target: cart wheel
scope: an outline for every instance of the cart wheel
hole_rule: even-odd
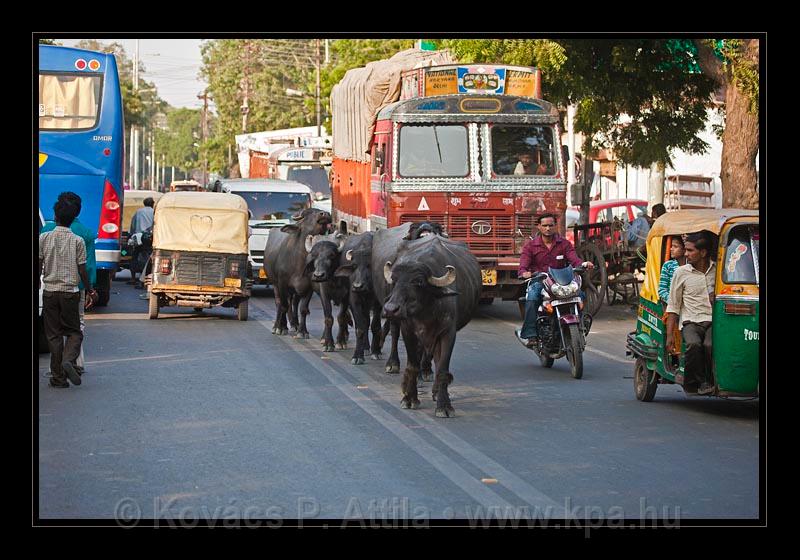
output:
[[[602,307],[603,301],[603,295],[597,291],[597,289],[592,283],[588,283],[583,287],[586,295],[586,309],[590,315],[595,316],[600,308]]]
[[[243,300],[237,307],[237,316],[239,321],[247,321],[248,317],[248,300]]]
[[[157,319],[159,314],[159,308],[158,295],[151,292],[149,298],[149,319]]]
[[[589,242],[581,245],[577,252],[581,257],[583,261],[588,261],[593,263],[595,267],[593,270],[587,270],[584,276],[587,281],[594,286],[600,296],[597,309],[589,309],[594,316],[602,304],[602,298],[606,291],[608,284],[608,273],[606,263],[602,253],[595,243]]]
[[[646,364],[642,358],[637,358],[634,367],[634,387],[636,398],[643,402],[651,402],[655,396],[658,385],[658,374],[654,371],[647,369]]]

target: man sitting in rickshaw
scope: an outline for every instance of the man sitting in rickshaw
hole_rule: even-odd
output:
[[[666,346],[672,353],[674,348],[674,330],[679,318],[682,324],[681,331],[686,346],[685,363],[686,378],[700,384],[697,393],[702,395],[712,393],[714,389],[712,366],[712,312],[716,273],[716,266],[712,256],[713,241],[707,233],[695,233],[687,236],[684,245],[687,264],[677,268],[672,279],[667,308],[666,325]]]

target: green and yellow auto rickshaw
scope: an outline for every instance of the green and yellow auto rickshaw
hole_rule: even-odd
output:
[[[759,211],[727,208],[718,210],[681,210],[667,213],[656,220],[648,234],[646,274],[640,295],[636,330],[627,337],[628,355],[634,356],[634,387],[637,400],[648,402],[653,399],[659,384],[674,383],[681,385],[687,395],[696,395],[696,387],[684,382],[684,362],[685,346],[678,332],[675,337],[675,346],[672,352],[666,346],[665,314],[666,306],[659,300],[658,289],[662,264],[669,259],[672,240],[680,235],[704,230],[719,236],[716,264],[717,270],[713,303],[713,323],[712,338],[714,390],[709,396],[730,397],[757,397],[759,393],[759,359],[760,345],[759,300]]]
[[[145,278],[149,288],[149,319],[157,319],[160,307],[170,306],[193,307],[197,311],[214,306],[236,308],[239,321],[247,320],[249,299],[252,285],[248,268],[249,213],[247,204],[239,195],[224,193],[189,192],[165,193],[156,206],[154,215],[152,273]]]

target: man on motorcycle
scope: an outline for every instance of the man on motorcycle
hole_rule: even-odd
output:
[[[565,260],[574,267],[583,266],[591,270],[595,267],[592,262],[581,262],[570,242],[556,233],[556,216],[550,212],[540,215],[538,225],[539,235],[528,241],[523,248],[518,273],[519,277],[527,279],[539,272],[547,272],[551,267],[555,269],[565,268]],[[543,282],[531,282],[527,288],[525,318],[522,329],[516,331],[516,336],[522,340],[527,339],[526,346],[534,347],[538,338],[537,326],[538,308],[542,302]]]

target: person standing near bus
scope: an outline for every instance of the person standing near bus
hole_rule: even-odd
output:
[[[87,293],[91,294],[89,298],[90,306],[96,297],[94,286],[96,279],[96,264],[94,234],[90,229],[80,222],[77,215],[70,226],[70,230],[84,241],[86,249],[86,269],[90,284],[87,288],[81,280],[78,287],[80,296],[79,311],[81,332],[85,335],[85,312],[87,305]],[[82,201],[79,195],[72,192],[62,192],[58,197],[57,201],[65,201],[74,205],[79,216],[82,208]],[[85,371],[85,362],[83,344],[81,343],[80,352],[75,367],[81,376]],[[57,225],[53,222],[47,222],[39,233],[43,233],[54,230]]]
[[[132,239],[136,233],[143,233],[154,226],[154,199],[151,197],[146,197],[143,202],[144,206],[136,211],[131,220],[129,231]],[[131,269],[131,280],[127,283],[134,284],[136,288],[143,288],[144,266],[139,267],[138,262],[140,258],[141,246],[135,246]],[[137,283],[136,279],[136,273],[140,273],[140,277]]]
[[[43,316],[44,328],[51,356],[50,366],[52,374],[49,385],[56,388],[69,388],[68,378],[75,385],[81,385],[81,378],[75,367],[75,361],[79,355],[83,335],[80,328],[79,303],[80,299],[79,284],[82,280],[84,286],[91,286],[85,266],[87,258],[85,243],[69,229],[78,213],[78,208],[73,204],[63,199],[56,202],[54,209],[56,220],[56,228],[39,235],[39,249],[40,287],[43,287]]]

